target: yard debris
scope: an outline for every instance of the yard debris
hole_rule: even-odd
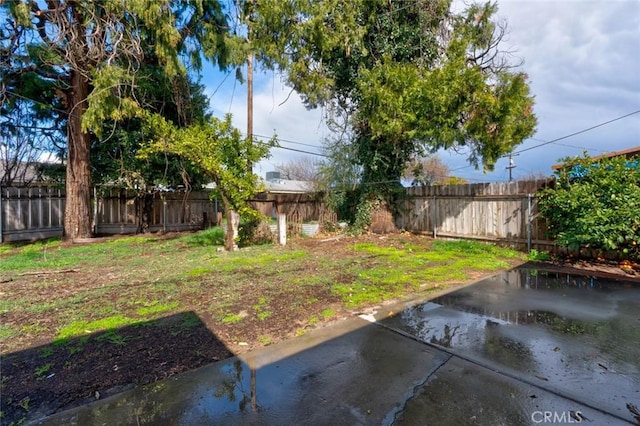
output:
[[[21,276],[25,276],[42,275],[61,274],[66,273],[76,273],[81,271],[77,269],[67,269],[65,270],[43,271],[34,271],[24,272],[17,275]]]
[[[321,242],[325,242],[336,241],[340,240],[343,236],[342,235],[338,235],[338,236],[327,238],[319,240]]]

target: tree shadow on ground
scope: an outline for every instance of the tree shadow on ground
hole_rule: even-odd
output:
[[[4,355],[0,358],[1,376],[0,404],[2,413],[0,421],[3,425],[35,420],[45,416],[123,391],[134,386],[146,384],[232,356],[232,352],[206,326],[194,312],[188,311],[169,316],[72,338],[60,339],[52,343]]]

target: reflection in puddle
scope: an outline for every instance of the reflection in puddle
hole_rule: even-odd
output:
[[[625,394],[635,394],[640,387],[640,288],[629,283],[529,270],[515,270],[506,272],[450,294],[407,309],[398,316],[384,320],[385,325],[412,335],[422,341],[448,348],[465,357],[478,360],[489,365],[500,365],[568,390],[580,389],[597,397],[608,387],[611,394],[605,397],[614,399]]]
[[[229,403],[238,402],[238,409],[242,412],[248,411],[249,407],[254,411],[258,409],[256,395],[256,388],[255,369],[251,369],[239,360],[236,361],[226,366],[222,370],[225,377],[217,386],[214,393],[214,398],[219,399],[226,398]],[[246,380],[244,376],[244,369],[250,369],[250,385],[246,387]]]
[[[432,336],[430,340],[431,343],[441,346],[450,348],[453,339],[460,326],[451,327],[449,324],[445,324],[444,329],[444,334],[442,338],[436,338],[436,336]]]

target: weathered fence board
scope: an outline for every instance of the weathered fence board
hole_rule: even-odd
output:
[[[522,248],[534,248],[549,249],[556,245],[546,238],[546,225],[539,215],[535,193],[550,181],[544,180],[514,182],[471,184],[448,186],[428,186],[407,188],[407,199],[401,209],[401,214],[395,223],[400,228],[411,232],[431,234],[436,237],[448,237],[478,239],[506,243]]]
[[[99,194],[94,192],[94,204],[93,227],[95,233],[99,235],[110,234],[124,234],[141,232],[198,230],[217,224],[218,212],[217,203],[211,200],[207,192],[159,192],[139,196],[135,192],[118,189],[108,189]],[[1,187],[0,192],[0,242],[34,240],[63,235],[65,197],[64,188],[49,186],[32,186],[30,187]]]
[[[202,229],[217,224],[218,210],[216,202],[211,200],[208,193],[202,192],[157,192],[140,196],[134,192],[120,189],[111,189],[98,198],[97,210],[94,219],[97,234],[114,234],[143,232],[170,231],[180,231]]]
[[[401,207],[395,225],[410,232],[423,233],[439,237],[467,238],[506,243],[521,248],[555,249],[555,243],[546,239],[546,224],[539,216],[535,193],[549,182],[545,180],[521,182],[472,184],[451,186],[430,186],[407,188],[407,198]],[[217,224],[220,207],[204,192],[159,192],[142,196],[120,189],[110,189],[101,194],[94,205],[94,229],[97,234],[114,234],[144,232],[196,230]],[[23,188],[2,188],[0,200],[0,242],[38,239],[62,234],[64,210],[64,189],[42,186]],[[250,202],[266,216],[275,217],[277,213],[286,213],[289,226],[300,227],[302,223],[315,221],[321,224],[325,221],[337,222],[337,216],[326,204],[325,199],[318,194],[263,194]]]
[[[52,237],[57,235],[61,235],[63,227],[65,202],[64,197],[64,191],[59,188],[47,186],[37,187],[2,187],[0,191],[0,242],[7,241],[34,240]]]

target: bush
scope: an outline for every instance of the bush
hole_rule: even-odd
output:
[[[585,157],[570,160],[569,165],[558,171],[554,187],[542,190],[539,194],[540,199],[539,203],[541,214],[547,221],[550,236],[560,244],[571,249],[578,249],[582,247],[607,251],[617,251],[625,257],[640,258],[640,157],[631,158],[617,157],[595,161]]]
[[[243,247],[254,245],[268,244],[274,242],[274,236],[269,227],[267,221],[262,218],[253,217],[251,218],[243,219],[239,225],[238,236],[238,246]]]

